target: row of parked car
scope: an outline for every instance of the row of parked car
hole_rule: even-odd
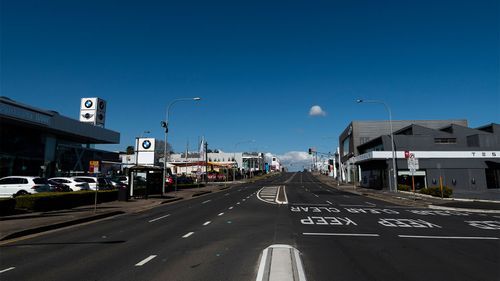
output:
[[[0,179],[0,197],[12,197],[29,194],[43,192],[60,192],[86,190],[108,190],[121,188],[125,188],[127,184],[126,180],[128,180],[126,177],[113,179],[104,177],[76,176],[72,177],[57,177],[46,179],[47,178],[24,176],[8,176]]]

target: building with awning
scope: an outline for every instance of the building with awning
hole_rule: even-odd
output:
[[[120,142],[120,133],[111,130],[89,124],[61,115],[57,112],[38,108],[15,101],[7,97],[0,97],[0,129],[1,133],[0,144],[0,177],[15,175],[38,176],[50,177],[58,175],[83,174],[89,172],[90,161],[102,163],[117,163],[121,162],[117,153],[93,148],[95,144],[115,144]],[[75,101],[75,108],[77,108],[79,101]]]

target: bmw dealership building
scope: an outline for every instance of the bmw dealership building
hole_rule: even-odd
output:
[[[106,163],[121,162],[117,153],[94,149],[94,144],[117,144],[120,140],[120,133],[61,115],[57,112],[38,108],[23,104],[6,97],[0,97],[0,177],[15,175],[52,177],[53,176],[65,176],[88,173],[90,169],[90,163],[100,163],[100,172]],[[84,113],[82,116],[90,118],[91,114]]]

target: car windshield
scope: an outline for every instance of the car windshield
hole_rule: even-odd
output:
[[[37,178],[33,179],[34,183],[37,184],[47,184],[48,182],[49,181],[45,178]]]

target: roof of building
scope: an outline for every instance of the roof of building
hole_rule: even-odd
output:
[[[55,111],[41,109],[15,101],[7,97],[0,96],[0,117],[5,120],[24,126],[39,128],[45,130],[65,139],[86,144],[96,144],[100,143],[104,144],[119,143],[120,139],[120,134],[114,131],[89,124],[61,115]]]

